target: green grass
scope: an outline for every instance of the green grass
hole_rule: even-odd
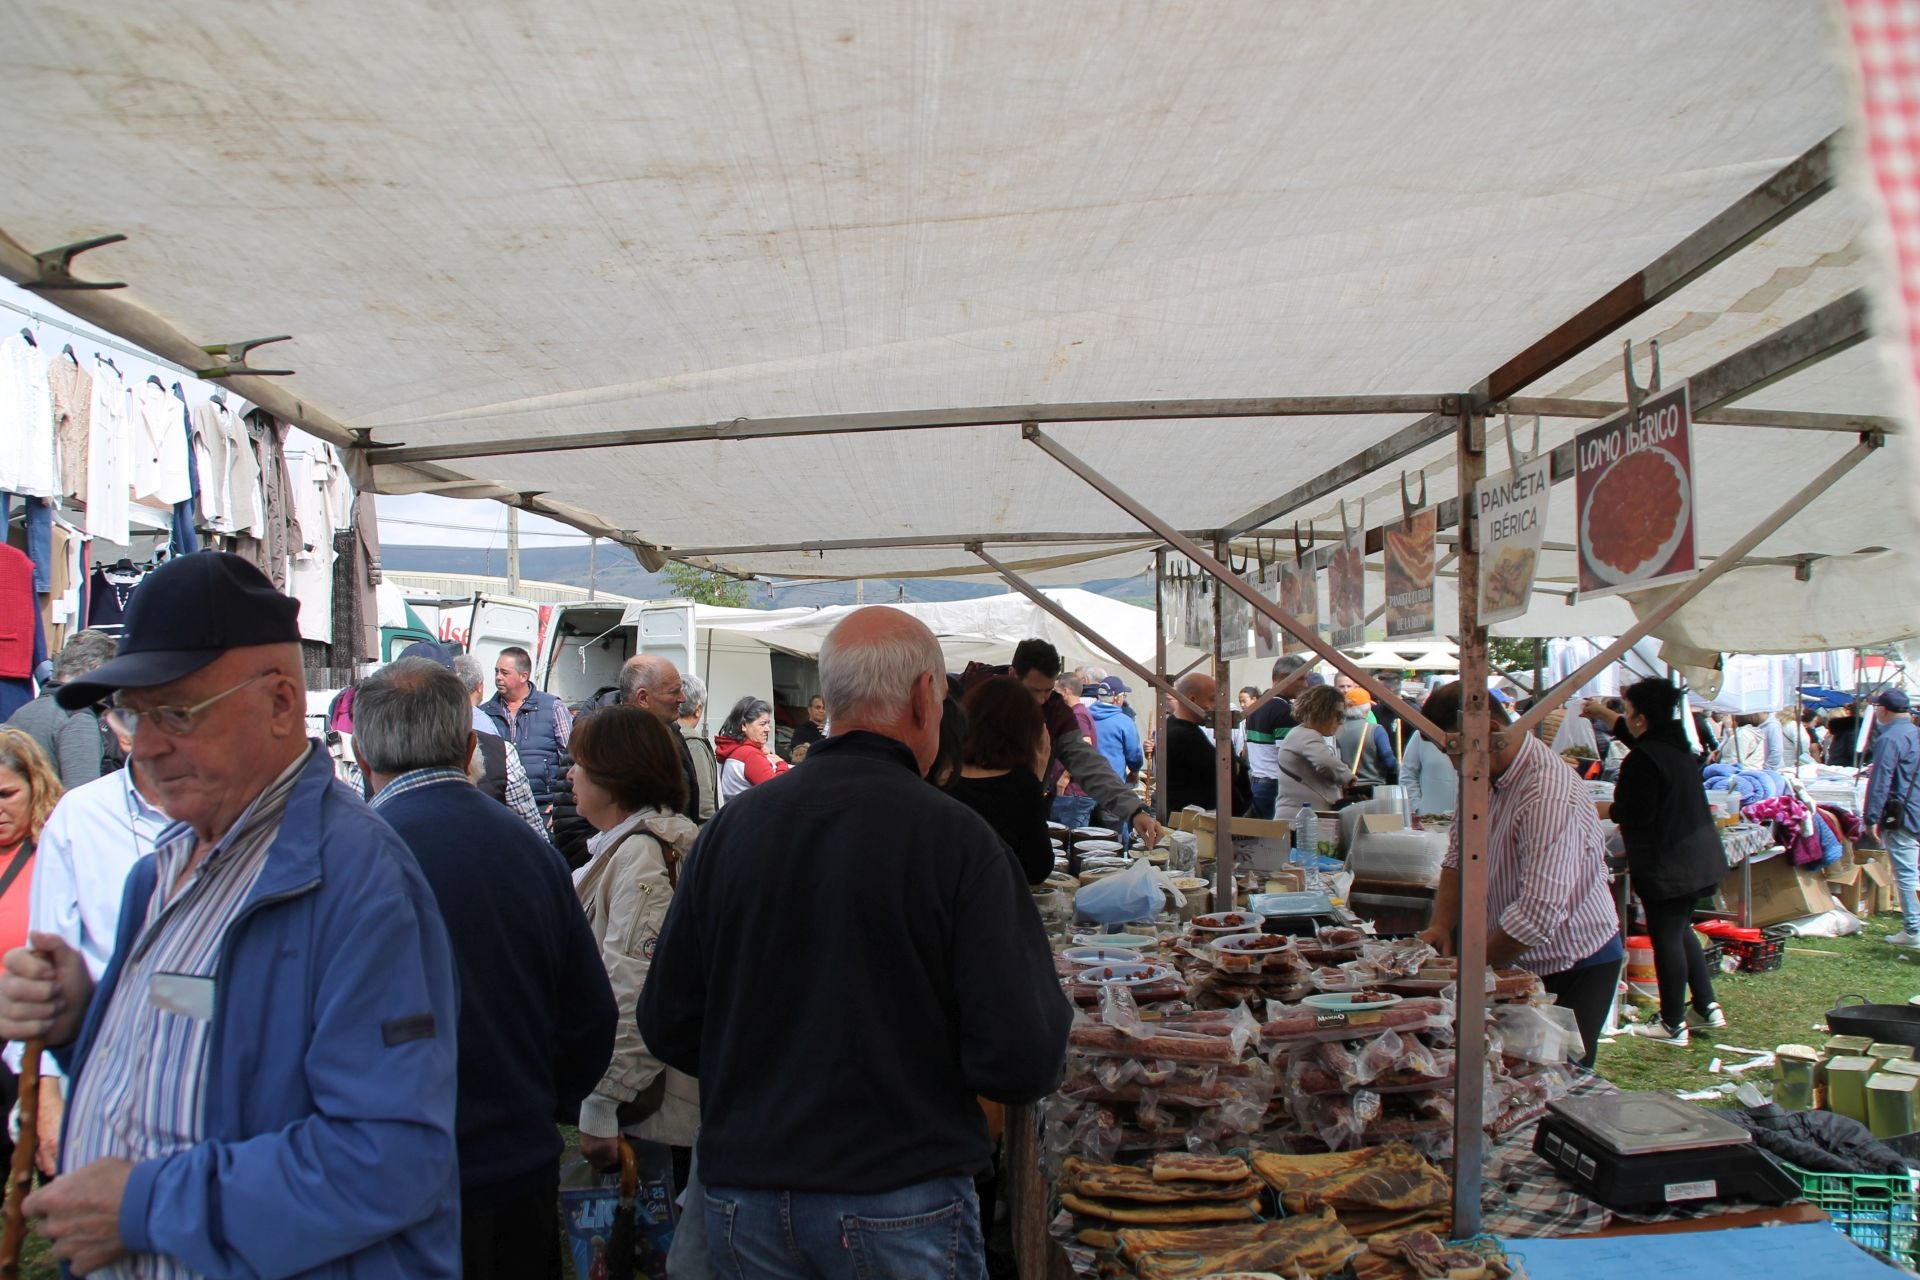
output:
[[[1784,967],[1771,973],[1716,975],[1715,991],[1729,1018],[1728,1028],[1710,1032],[1694,1029],[1690,1046],[1682,1048],[1624,1035],[1600,1046],[1596,1069],[1626,1090],[1698,1090],[1733,1079],[1771,1080],[1771,1073],[1760,1069],[1738,1077],[1711,1074],[1708,1067],[1716,1056],[1727,1066],[1746,1060],[1745,1055],[1714,1049],[1716,1043],[1770,1051],[1784,1042],[1819,1046],[1827,1037],[1824,1016],[1842,994],[1857,993],[1876,1003],[1903,1003],[1920,991],[1920,951],[1890,947],[1881,939],[1901,927],[1897,915],[1869,919],[1861,936],[1837,939],[1788,939]]]

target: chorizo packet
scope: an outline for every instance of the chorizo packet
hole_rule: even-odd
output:
[[[1111,986],[1103,995],[1097,1020],[1078,1013],[1069,1034],[1069,1048],[1084,1054],[1182,1062],[1238,1062],[1259,1028],[1249,1015],[1238,1022],[1228,1019],[1226,1034],[1212,1034],[1183,1030],[1177,1025],[1143,1019],[1128,989]]]
[[[1268,1005],[1268,1019],[1260,1028],[1262,1044],[1270,1047],[1329,1041],[1370,1039],[1390,1031],[1405,1035],[1451,1026],[1455,1008],[1451,1001],[1435,997],[1402,1000],[1383,1008],[1347,1011],[1319,1009],[1309,1005]]]

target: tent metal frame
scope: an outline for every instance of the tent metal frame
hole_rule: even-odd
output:
[[[1449,736],[1245,583],[1225,563],[1234,538],[1261,529],[1421,450],[1453,437],[1460,497],[1440,504],[1442,527],[1461,527],[1457,573],[1463,584],[1478,581],[1479,549],[1471,530],[1471,486],[1485,473],[1486,413],[1497,411],[1596,418],[1618,410],[1607,403],[1521,397],[1526,387],[1639,317],[1832,189],[1837,145],[1829,136],[1700,228],[1463,392],[1419,395],[1328,396],[1042,405],[753,420],[442,445],[388,445],[342,424],[257,374],[229,377],[225,385],[267,411],[347,449],[350,471],[378,490],[376,467],[410,468],[419,488],[511,489],[432,466],[457,459],[705,440],[788,438],[857,432],[1019,424],[1025,436],[1324,659],[1462,757],[1460,962],[1463,974],[1485,969],[1487,845],[1493,738],[1488,701],[1487,637],[1472,589],[1459,592],[1459,674],[1465,688],[1459,732]],[[1395,414],[1425,415],[1293,490],[1219,527],[1192,537],[1159,519],[1039,429],[1043,423]],[[1770,335],[1693,378],[1698,422],[1861,434],[1858,445],[1596,658],[1589,668],[1608,662],[1698,594],[1881,444],[1894,424],[1839,415],[1725,410],[1725,405],[1867,336],[1865,298],[1854,293]],[[204,349],[152,313],[105,290],[61,295],[72,313],[177,364],[195,367]],[[1456,1100],[1453,1234],[1463,1238],[1479,1231],[1483,1115],[1478,1089],[1464,1089]],[[1045,1255],[1045,1215],[1036,1209],[1037,1165],[1032,1116],[1019,1108],[1009,1118],[1018,1250],[1024,1261]],[[833,542],[798,548],[681,548],[680,558],[805,549],[971,544],[990,569],[999,566],[982,547],[1038,540],[1033,535],[978,533],[970,536]],[[1479,1079],[1484,1065],[1484,990],[1472,981],[1461,985],[1457,1016],[1460,1080]],[[628,546],[647,564],[660,554],[655,545],[573,509],[522,492],[507,500]],[[29,285],[45,283],[40,259],[0,232],[0,274]],[[1221,794],[1227,789],[1227,698],[1215,695]],[[1566,694],[1556,689],[1508,732],[1524,732]],[[1154,684],[1165,704],[1165,637],[1158,643]],[[1571,445],[1554,450],[1554,479],[1571,474]],[[1156,585],[1163,576],[1166,550],[1158,549]],[[1228,841],[1219,841],[1222,862],[1231,870]],[[1215,671],[1224,673],[1216,624]],[[1329,548],[1309,553],[1323,563]]]

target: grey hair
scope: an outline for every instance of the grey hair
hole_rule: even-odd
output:
[[[683,694],[679,709],[679,715],[683,717],[696,715],[703,711],[707,702],[708,692],[704,681],[692,674],[682,675],[682,686]]]
[[[840,639],[838,626],[823,640],[818,656],[821,690],[830,720],[859,717],[888,721],[907,713],[915,684],[921,676],[931,673],[939,682],[945,675],[945,660],[936,638],[924,627],[852,644]]]
[[[1071,698],[1078,699],[1084,691],[1085,683],[1083,674],[1077,669],[1062,673],[1055,681],[1055,687]]]
[[[658,655],[639,654],[626,660],[620,670],[618,678],[618,694],[621,705],[631,705],[636,692],[643,688],[651,692],[657,691],[660,684],[661,667],[672,667],[670,661]]]
[[[462,653],[453,659],[453,671],[469,693],[476,688],[484,689],[487,672],[478,659],[468,653]]]
[[[105,632],[95,629],[85,629],[75,634],[60,651],[54,663],[53,678],[62,683],[71,682],[99,668],[116,655],[117,641]]]
[[[464,767],[472,731],[472,711],[467,692],[453,673],[426,658],[403,658],[387,665],[359,682],[353,704],[354,744],[371,771],[391,775],[425,767]]]

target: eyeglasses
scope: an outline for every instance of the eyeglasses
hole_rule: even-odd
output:
[[[189,706],[161,706],[135,710],[116,702],[109,708],[108,715],[122,731],[133,737],[144,719],[162,732],[173,737],[186,737],[194,732],[205,712],[217,703],[243,688],[277,673],[263,671],[199,703]]]

